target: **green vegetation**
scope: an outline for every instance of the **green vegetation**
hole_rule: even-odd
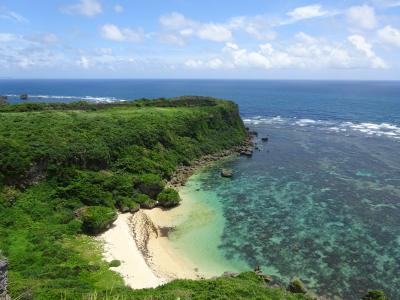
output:
[[[267,288],[263,280],[253,272],[245,272],[236,277],[221,277],[216,279],[204,280],[177,280],[155,289],[149,289],[132,291],[117,288],[107,292],[98,292],[90,295],[86,298],[93,299],[113,299],[117,300],[140,299],[154,300],[199,299],[227,299],[225,300],[238,299],[281,300],[310,300],[313,298],[300,294],[293,294],[282,289],[278,288]]]
[[[160,176],[156,174],[142,174],[135,182],[135,187],[142,193],[154,199],[163,189],[165,185]]]
[[[117,214],[115,210],[111,208],[102,206],[87,206],[89,207],[84,207],[78,210],[77,214],[79,219],[82,221],[82,229],[85,233],[92,234],[97,234],[102,232],[108,229],[111,225],[117,218]]]
[[[9,261],[9,289],[11,296],[20,299],[78,299],[95,291],[102,297],[113,291],[129,296],[131,291],[124,287],[122,280],[117,274],[109,270],[109,265],[101,259],[99,245],[83,233],[95,234],[107,228],[116,217],[116,210],[135,211],[140,207],[152,207],[159,203],[166,206],[176,205],[179,201],[176,192],[165,188],[165,184],[178,165],[187,165],[200,156],[220,151],[240,143],[247,134],[238,113],[237,106],[231,102],[199,97],[185,97],[178,99],[143,100],[118,104],[91,104],[87,102],[46,104],[25,103],[16,105],[1,105],[0,111],[0,248]],[[153,291],[159,298],[165,292],[166,299],[182,290],[187,294],[191,288],[202,289],[195,283],[183,281]],[[146,298],[152,291],[138,292],[138,297]]]
[[[389,300],[389,299],[385,294],[383,291],[379,290],[371,290],[373,291],[369,291],[362,299],[363,300]]]
[[[119,267],[121,264],[122,263],[118,260],[112,260],[109,264],[110,267]]]
[[[173,207],[179,205],[179,204],[181,200],[178,192],[175,190],[171,188],[167,188],[158,194],[157,199],[161,206],[166,207]]]

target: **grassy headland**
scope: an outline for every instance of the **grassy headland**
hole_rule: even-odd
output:
[[[169,179],[178,166],[187,165],[204,155],[215,153],[239,144],[245,139],[247,134],[239,115],[237,106],[232,102],[199,97],[185,97],[177,99],[142,100],[118,104],[93,104],[82,102],[67,104],[25,104],[0,106],[0,248],[9,260],[9,294],[20,299],[100,299],[111,297],[118,299],[215,299],[249,298],[268,299],[306,299],[303,295],[289,294],[280,289],[266,288],[260,278],[253,274],[243,274],[238,277],[196,281],[179,280],[153,290],[133,291],[125,287],[121,278],[109,269],[109,265],[102,260],[99,245],[87,236],[106,230],[115,219],[117,210],[135,212],[141,207],[148,208],[158,205],[169,207],[179,204],[179,196],[175,191],[165,187],[165,181]]]

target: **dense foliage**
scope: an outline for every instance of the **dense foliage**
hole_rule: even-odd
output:
[[[224,300],[239,299],[280,300],[311,300],[311,297],[301,294],[294,294],[286,291],[280,288],[267,288],[262,279],[253,272],[245,272],[236,277],[222,277],[215,279],[192,281],[194,280],[176,280],[164,286],[159,287],[155,289],[150,289],[131,291],[124,289],[115,289],[108,292],[100,292],[90,295],[91,299],[123,299],[174,300],[179,299],[183,300],[188,299],[226,299]]]
[[[179,205],[179,204],[181,200],[178,192],[175,190],[171,188],[167,188],[158,194],[157,199],[160,204],[165,207],[171,207]]]
[[[109,265],[102,261],[96,244],[82,233],[97,233],[107,228],[115,217],[116,209],[123,211],[136,211],[139,207],[150,208],[158,204],[168,206],[175,205],[180,201],[176,192],[165,188],[165,183],[178,165],[187,164],[203,155],[226,149],[242,141],[246,133],[236,105],[230,102],[198,97],[185,97],[180,99],[142,100],[130,103],[96,105],[83,102],[68,104],[35,104],[1,105],[0,111],[0,248],[9,259],[10,267],[9,278],[11,295],[20,299],[75,299],[92,291],[120,290],[130,294],[129,290],[124,288],[121,278],[109,270]],[[160,289],[157,296],[165,291]]]
[[[97,234],[102,232],[109,228],[116,219],[117,215],[116,211],[108,207],[100,206],[87,206],[89,207],[84,207],[80,209],[78,213],[78,217],[82,222],[82,230],[87,233],[92,234]]]

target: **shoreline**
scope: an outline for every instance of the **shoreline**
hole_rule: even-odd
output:
[[[188,166],[178,166],[171,178],[167,183],[167,186],[174,188],[179,190],[180,187],[184,186],[189,177],[193,175],[197,171],[201,169],[211,165],[216,162],[221,160],[240,155],[244,155],[251,156],[255,145],[253,139],[255,132],[248,132],[247,136],[242,143],[229,149],[225,150],[212,154],[205,155],[200,158],[195,160]]]
[[[215,162],[245,153],[252,152],[254,145],[250,133],[247,138],[239,145],[217,153],[204,156],[192,162],[191,166],[181,166],[177,168],[167,186],[177,189],[182,199],[179,206],[169,209],[158,207],[151,209],[141,209],[135,213],[119,214],[117,219],[109,230],[95,238],[103,243],[103,256],[106,261],[118,260],[121,262],[120,266],[110,268],[121,275],[126,285],[134,289],[154,288],[176,279],[195,279],[210,278],[219,274],[208,274],[200,272],[201,268],[188,259],[183,251],[174,247],[168,236],[169,232],[185,221],[193,210],[193,201],[187,195],[183,196],[182,189],[189,177],[201,169],[211,165]]]
[[[176,249],[168,238],[168,232],[185,220],[185,217],[192,208],[190,201],[185,201],[185,205],[181,205],[171,210],[164,210],[159,207],[149,210],[141,210],[135,213],[131,213],[119,214],[117,219],[112,227],[107,231],[95,238],[103,243],[103,256],[106,261],[118,260],[122,263],[120,266],[110,268],[114,271],[120,274],[126,285],[134,289],[153,288],[164,284],[176,279],[199,279],[209,277],[201,273],[196,265],[186,257],[184,253],[178,249]]]

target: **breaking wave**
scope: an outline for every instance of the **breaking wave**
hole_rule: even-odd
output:
[[[288,118],[284,118],[279,116],[271,117],[256,116],[251,118],[245,118],[243,123],[255,126],[260,125],[271,125],[277,127],[289,126],[310,127],[323,130],[330,132],[350,134],[351,133],[361,133],[370,136],[382,136],[400,140],[400,127],[397,125],[385,122],[383,123],[361,122],[362,123],[336,121],[316,120],[308,119]]]
[[[29,95],[29,96],[28,100],[41,101],[45,101],[56,100],[60,102],[64,101],[69,102],[78,101],[82,101],[80,100],[98,103],[106,103],[119,102],[128,101],[125,99],[119,99],[115,97],[106,97],[84,96],[70,96],[48,95]],[[20,96],[20,95],[11,94],[9,95],[5,95],[12,100],[19,100]]]

